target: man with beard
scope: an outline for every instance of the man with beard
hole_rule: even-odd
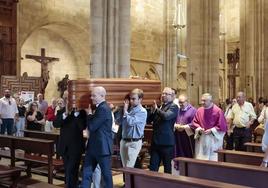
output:
[[[1,127],[1,134],[5,134],[6,130],[8,135],[12,135],[14,123],[14,119],[17,118],[18,118],[18,110],[17,105],[15,99],[11,97],[11,93],[10,90],[5,90],[4,93],[4,97],[0,99],[0,124],[2,124]]]

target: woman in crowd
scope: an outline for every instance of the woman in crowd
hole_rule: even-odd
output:
[[[45,132],[51,132],[53,129],[53,121],[54,121],[56,117],[55,115],[55,111],[57,104],[57,100],[53,98],[51,102],[51,104],[47,109],[45,116],[46,117]]]
[[[23,129],[24,131],[25,123],[25,119],[26,107],[23,105],[25,104],[24,99],[20,98],[17,101],[18,114],[18,118],[16,122],[16,131],[15,136],[17,136],[22,137],[24,134]]]
[[[36,102],[32,102],[29,106],[28,112],[26,113],[27,127],[28,130],[33,130],[42,131],[44,127],[45,123],[45,121],[44,117],[40,111],[38,111],[38,106]]]

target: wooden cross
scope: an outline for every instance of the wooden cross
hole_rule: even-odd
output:
[[[59,61],[59,58],[51,57],[46,57],[45,54],[45,49],[43,48],[41,48],[41,56],[33,55],[25,55],[25,58],[30,59],[32,59],[40,63],[41,63],[41,78],[42,80],[41,93],[45,94],[45,89],[48,83],[49,78],[48,63],[50,63],[54,61]]]

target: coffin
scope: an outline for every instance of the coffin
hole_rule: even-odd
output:
[[[92,88],[98,86],[103,86],[106,90],[107,94],[106,97],[106,101],[115,105],[116,106],[122,106],[125,97],[131,90],[135,88],[141,88],[144,92],[144,98],[142,104],[151,106],[154,100],[159,102],[161,94],[161,82],[156,80],[150,80],[128,79],[92,79],[88,80],[70,80],[68,83],[68,108],[87,108],[90,102],[91,105],[91,98],[90,100],[91,92]]]

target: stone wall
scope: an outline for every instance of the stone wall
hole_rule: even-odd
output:
[[[89,19],[90,1],[80,0],[66,0],[62,1],[54,0],[23,0],[18,3],[18,56],[23,58],[18,59],[20,74],[27,71],[29,76],[40,76],[40,65],[32,60],[25,59],[25,54],[40,55],[40,48],[46,48],[46,55],[60,58],[60,62],[54,62],[49,65],[50,75],[50,79],[46,91],[46,97],[49,101],[53,97],[58,97],[59,95],[57,91],[57,82],[63,78],[65,74],[70,74],[70,79],[85,78],[89,78],[90,48]]]
[[[153,67],[156,71],[156,77],[162,79],[161,69],[163,61],[163,53],[165,45],[165,27],[164,23],[165,15],[164,17],[165,1],[163,0],[131,0],[131,63],[134,68],[136,73],[140,76],[145,77],[146,73]]]

